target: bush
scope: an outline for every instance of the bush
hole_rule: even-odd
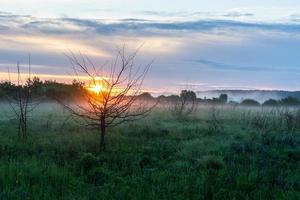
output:
[[[300,105],[300,101],[296,98],[292,97],[289,97],[282,99],[280,102],[281,105],[286,106],[298,106]]]
[[[112,173],[107,169],[103,167],[96,167],[92,169],[87,173],[87,177],[89,181],[96,184],[97,185],[103,185],[112,175]]]
[[[242,101],[240,105],[245,106],[260,106],[260,103],[255,100],[251,99],[246,99]]]
[[[79,166],[82,168],[84,172],[87,172],[91,170],[99,165],[99,161],[93,154],[89,153],[82,153],[84,154],[80,157],[79,162]]]
[[[278,106],[278,104],[279,104],[277,100],[273,99],[268,99],[270,100],[267,100],[261,105],[266,106]]]
[[[204,157],[200,159],[200,166],[201,166],[207,169],[217,170],[222,169],[224,165],[223,158],[221,156],[207,155],[209,156],[204,156]]]
[[[287,159],[293,162],[295,162],[300,161],[300,149],[288,149],[284,151],[285,156],[286,154]]]

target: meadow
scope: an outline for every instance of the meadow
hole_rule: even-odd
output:
[[[296,108],[265,108],[261,107],[249,108],[229,106],[201,106],[191,115],[179,120],[167,108],[156,108],[145,118],[141,120],[124,124],[108,130],[107,139],[107,149],[103,152],[98,151],[99,136],[95,130],[90,130],[81,125],[79,121],[58,105],[54,103],[42,103],[34,112],[30,113],[29,126],[29,136],[26,140],[17,138],[17,122],[7,104],[3,103],[0,106],[0,199],[120,199],[300,199],[300,111]]]

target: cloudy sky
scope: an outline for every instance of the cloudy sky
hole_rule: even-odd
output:
[[[34,73],[44,79],[55,79],[61,81],[72,81],[72,69],[68,60],[65,55],[68,51],[84,53],[88,56],[97,64],[101,65],[111,60],[119,46],[126,44],[128,51],[132,51],[143,44],[139,54],[138,64],[154,61],[145,83],[146,88],[155,92],[172,92],[187,87],[196,90],[227,89],[259,89],[300,90],[300,2],[293,0],[278,1],[264,0],[171,0],[153,0],[149,1],[137,0],[28,0],[20,6],[20,1],[14,0],[0,0],[0,75],[2,80],[8,79],[7,70],[13,76],[17,60],[25,67],[30,53]]]

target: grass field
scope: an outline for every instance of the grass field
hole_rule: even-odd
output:
[[[208,107],[199,108],[195,114],[179,121],[168,110],[156,109],[146,118],[140,121],[123,125],[109,130],[107,137],[107,148],[104,153],[97,150],[99,138],[96,132],[81,126],[70,115],[57,105],[48,103],[40,105],[30,118],[30,134],[28,140],[20,140],[17,136],[16,122],[7,104],[0,104],[0,199],[125,199],[300,199],[300,115],[297,109],[282,109],[243,108],[219,107],[213,110]]]

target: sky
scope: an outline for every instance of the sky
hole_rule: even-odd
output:
[[[100,65],[111,61],[119,47],[125,44],[127,49],[130,53],[142,45],[137,58],[137,64],[142,65],[154,61],[144,84],[146,90],[156,93],[175,92],[186,88],[198,91],[203,90],[230,89],[296,90],[300,90],[300,2],[293,0],[238,0],[212,0],[208,1],[200,0],[153,0],[149,1],[135,0],[28,0],[22,5],[17,0],[0,0],[0,76],[2,81],[13,77],[16,70],[16,63],[20,61],[24,74],[30,53],[33,73],[44,79],[54,79],[65,82],[73,80],[74,76],[70,62],[65,55],[71,52],[86,54],[95,64]]]

